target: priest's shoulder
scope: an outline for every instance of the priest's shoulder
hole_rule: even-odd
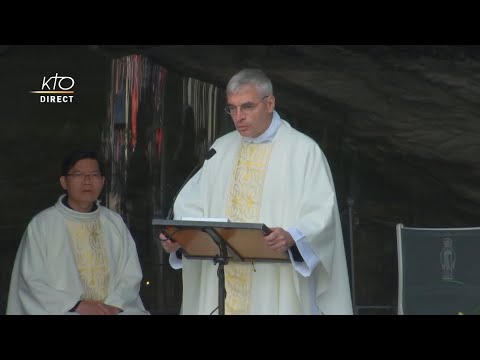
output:
[[[33,215],[30,222],[39,222],[46,221],[46,220],[59,215],[58,211],[57,211],[55,206],[51,206],[47,208],[40,211]]]
[[[120,214],[114,210],[112,210],[102,205],[99,205],[100,210],[103,217],[108,219],[114,222],[121,222],[123,225],[125,222]]]
[[[213,147],[215,148],[224,145],[228,145],[232,143],[232,142],[240,139],[241,137],[237,130],[234,130],[218,138],[212,146]]]
[[[297,146],[301,145],[302,147],[309,148],[316,148],[321,149],[318,143],[312,138],[308,135],[298,130],[291,126],[287,121],[283,121],[286,122],[286,126],[284,126],[279,129],[279,133],[288,136],[293,145]]]

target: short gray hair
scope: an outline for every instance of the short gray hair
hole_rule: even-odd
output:
[[[266,96],[273,95],[273,89],[272,84],[270,80],[261,69],[243,69],[234,75],[229,81],[227,85],[226,90],[227,95],[235,92],[241,87],[245,85],[254,85],[259,91],[261,96]]]

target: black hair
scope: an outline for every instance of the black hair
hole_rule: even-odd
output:
[[[97,161],[101,175],[104,176],[104,165],[98,155],[96,151],[86,150],[74,150],[67,155],[64,159],[61,165],[61,176],[67,176],[69,172],[75,165],[79,161],[83,159],[92,159]]]

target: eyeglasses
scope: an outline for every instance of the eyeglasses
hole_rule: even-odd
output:
[[[70,173],[66,175],[69,176],[75,181],[82,181],[86,180],[87,177],[92,181],[96,182],[100,180],[102,176],[99,172],[89,173],[91,174],[86,174],[79,172],[73,172],[75,173]]]
[[[248,102],[239,106],[227,105],[225,108],[226,113],[232,116],[234,116],[237,112],[237,108],[239,108],[240,112],[244,114],[249,114],[253,112],[257,105],[258,105],[265,99],[269,97],[269,95],[265,95],[259,102],[255,103]]]

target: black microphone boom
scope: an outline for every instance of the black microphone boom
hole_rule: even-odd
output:
[[[172,220],[173,218],[173,214],[174,204],[178,195],[186,184],[199,170],[203,165],[204,161],[210,159],[216,154],[216,150],[212,147],[207,153],[204,160],[195,166],[194,168],[187,177],[183,184],[182,184],[172,200],[171,206],[167,215],[166,219],[168,220]]]
[[[211,148],[207,153],[205,157],[205,160],[209,160],[211,158],[216,154],[216,150],[213,148]]]

